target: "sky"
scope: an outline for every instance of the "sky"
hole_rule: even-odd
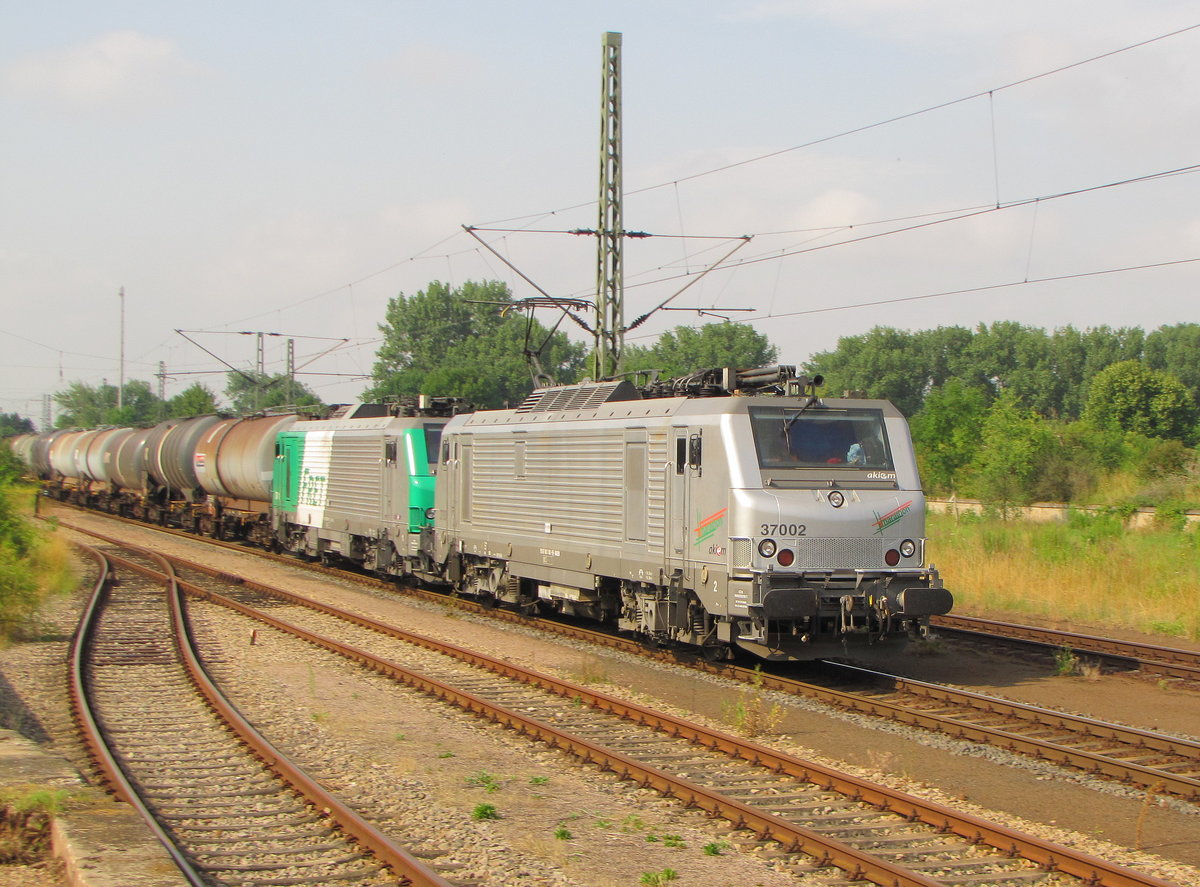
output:
[[[462,228],[467,225],[547,293],[584,299],[595,297],[596,240],[563,232],[597,226],[603,34],[621,32],[623,220],[626,229],[655,235],[624,242],[626,320],[676,297],[626,338],[644,346],[674,326],[733,321],[751,324],[793,365],[879,325],[911,330],[1015,321],[1044,329],[1200,323],[1200,5],[1112,0],[799,0],[572,3],[373,0],[174,3],[0,2],[0,410],[42,421],[45,398],[71,384],[143,379],[170,397],[198,381],[220,394],[228,366],[254,368],[261,332],[267,372],[283,372],[288,339],[302,380],[327,402],[352,402],[368,383],[388,299],[441,283],[502,279],[519,299],[539,293]],[[752,238],[707,275],[699,276],[748,236]]]

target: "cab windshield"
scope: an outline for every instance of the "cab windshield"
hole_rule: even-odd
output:
[[[760,468],[773,470],[819,468],[894,470],[884,426],[882,411],[870,409],[852,409],[751,407],[749,412]]]

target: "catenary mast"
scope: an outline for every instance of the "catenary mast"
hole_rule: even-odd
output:
[[[622,34],[617,32],[606,32],[603,38],[602,116],[601,124],[597,280],[595,350],[593,356],[592,376],[596,380],[612,378],[620,372],[624,339],[622,241],[625,234],[622,223],[620,55]]]

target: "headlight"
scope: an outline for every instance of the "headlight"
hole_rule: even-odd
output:
[[[430,508],[426,509],[425,514],[425,519],[432,521],[435,519],[435,508]]]
[[[844,494],[836,490],[828,493],[828,500],[831,505],[836,508],[840,508],[844,505],[845,499]]]
[[[916,551],[916,545],[914,541],[905,539],[900,543],[900,552],[905,558],[909,558],[913,557]]]
[[[773,557],[777,549],[777,545],[775,541],[771,539],[762,539],[758,545],[758,551],[761,556],[765,558],[769,558]]]

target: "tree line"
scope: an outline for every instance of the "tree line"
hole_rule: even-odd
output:
[[[1195,504],[1198,493],[1195,447],[1200,439],[1200,323],[1164,326],[1147,334],[1139,328],[1058,329],[1051,332],[1008,321],[970,328],[948,327],[912,332],[883,327],[840,340],[835,350],[812,355],[805,368],[825,376],[827,394],[846,392],[889,399],[909,416],[925,489],[930,493],[978,498],[1001,507],[1035,501],[1094,502],[1117,505],[1154,505],[1179,508]]]
[[[88,428],[104,426],[134,426],[149,425],[168,419],[224,412],[240,415],[288,407],[321,411],[324,407],[319,398],[307,387],[283,374],[274,375],[255,371],[239,371],[228,373],[224,390],[230,405],[221,407],[216,394],[206,385],[196,382],[172,398],[160,399],[145,380],[129,380],[121,390],[122,396],[118,401],[118,387],[107,383],[94,386],[75,381],[53,396],[58,408],[55,428]],[[27,424],[32,431],[32,422],[21,420]],[[15,429],[2,433],[20,433]]]
[[[521,402],[535,386],[528,358],[535,357],[545,380],[565,384],[578,381],[587,370],[589,349],[558,330],[526,317],[506,284],[498,281],[467,282],[456,288],[436,280],[413,295],[400,294],[389,300],[379,331],[383,334],[363,400],[386,401],[422,394],[461,397],[480,408],[497,408]],[[320,412],[325,406],[311,389],[282,374],[236,371],[227,374],[224,392],[228,405],[223,407],[212,390],[197,382],[170,399],[158,399],[148,382],[132,379],[123,388],[122,406],[118,408],[117,387],[106,383],[96,386],[75,381],[53,396],[58,408],[56,428],[151,424],[166,419],[224,411],[240,415],[288,407]],[[661,335],[653,344],[628,346],[625,364],[630,371],[656,370],[664,377],[684,375],[698,368],[731,365],[746,367],[775,362],[777,353],[766,337],[745,326],[725,322],[696,329],[682,326]],[[13,413],[0,427],[4,435],[34,429],[31,422]]]
[[[853,395],[890,400],[909,417],[926,490],[934,494],[979,498],[994,502],[1130,500],[1171,501],[1199,497],[1194,449],[1200,438],[1200,324],[1176,324],[1147,333],[1140,328],[1042,329],[1010,321],[968,328],[957,326],[915,331],[883,327],[840,339],[835,349],[813,355],[802,369],[824,376],[826,396]],[[363,399],[384,401],[421,394],[461,397],[484,409],[518,404],[532,389],[531,357],[540,371],[540,382],[574,383],[587,373],[589,349],[562,332],[563,317],[550,328],[525,313],[504,282],[467,282],[457,287],[435,280],[422,290],[390,299],[379,327],[382,337]],[[648,344],[628,343],[624,361],[627,372],[657,370],[665,379],[713,366],[753,367],[777,362],[779,353],[767,338],[745,325],[729,322],[674,328]],[[74,383],[56,394],[59,427],[150,424],[165,418],[215,412],[220,408],[215,393],[198,383],[172,398],[160,401],[145,381],[130,381],[118,410],[115,386]],[[227,410],[238,415],[292,405],[318,412],[323,405],[313,391],[282,375],[236,372],[226,376]],[[28,422],[13,414],[0,419],[12,434]]]

